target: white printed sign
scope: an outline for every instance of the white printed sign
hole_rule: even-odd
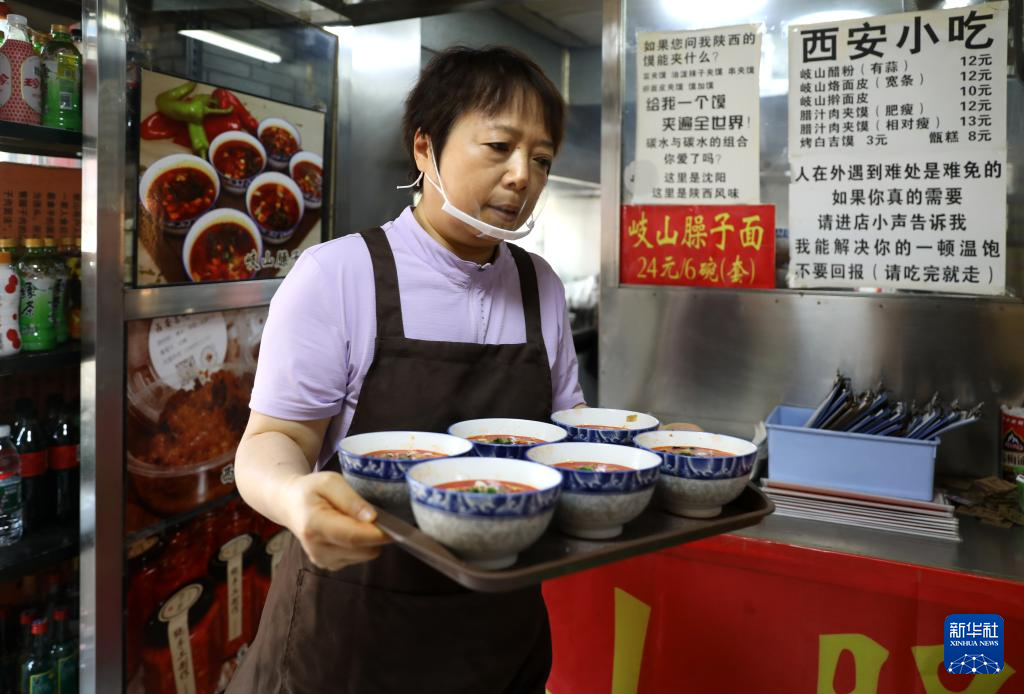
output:
[[[872,287],[1000,295],[1005,289],[1006,193],[1006,78],[1007,4],[1003,2],[946,11],[910,13],[791,28],[789,37],[790,249],[789,287]]]
[[[759,152],[759,72],[761,37],[758,24],[692,31],[637,33],[637,102],[636,157],[632,167],[632,198],[627,203],[638,204],[702,203],[707,204],[759,203],[760,197]]]

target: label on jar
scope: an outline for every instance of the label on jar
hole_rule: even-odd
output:
[[[28,679],[28,694],[56,694],[57,690],[55,672],[51,670],[46,672],[38,674],[30,675]]]
[[[248,535],[242,535],[231,540],[220,548],[218,558],[227,563],[228,605],[228,618],[227,639],[231,641],[241,637],[243,630],[244,603],[243,586],[243,554],[252,546],[252,537]]]
[[[138,540],[130,544],[127,549],[126,555],[129,560],[133,560],[146,552],[159,542],[158,536],[154,535]]]
[[[290,535],[289,531],[283,530],[273,536],[266,544],[266,552],[271,555],[271,580],[275,576],[278,566],[283,558]]]
[[[158,377],[169,385],[177,389],[190,390],[200,376],[219,370],[223,364],[227,348],[227,327],[223,314],[217,312],[208,314],[179,316],[154,319],[151,324],[149,335],[149,356]]]
[[[0,479],[0,516],[9,518],[15,515],[20,515],[22,511],[21,480],[19,476],[12,473],[8,473]]]
[[[49,464],[51,469],[56,470],[64,470],[73,469],[79,466],[78,445],[70,444],[72,445],[54,446],[49,449]]]
[[[49,468],[47,452],[26,453],[20,453],[21,477],[34,477],[46,473]]]
[[[159,620],[167,624],[167,633],[177,694],[197,694],[188,623],[188,611],[201,597],[204,588],[198,584],[189,584],[180,590],[165,602],[158,615]]]

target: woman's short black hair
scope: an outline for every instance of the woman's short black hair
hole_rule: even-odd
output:
[[[565,113],[565,103],[557,88],[536,63],[516,50],[498,46],[479,49],[457,46],[438,53],[422,71],[419,80],[406,99],[403,120],[403,137],[412,165],[412,173],[417,175],[413,146],[416,131],[422,131],[432,139],[435,154],[440,157],[452,127],[459,117],[474,110],[481,110],[489,115],[496,114],[527,97],[536,96],[546,126],[557,153],[563,136]]]

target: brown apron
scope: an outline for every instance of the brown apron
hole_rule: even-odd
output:
[[[227,691],[239,694],[335,692],[347,694],[543,694],[552,661],[548,616],[539,587],[501,594],[472,593],[393,545],[386,546],[377,560],[333,572],[316,568],[294,541],[273,580],[256,639]],[[519,273],[526,328],[526,343],[493,345],[416,340],[405,338],[394,255],[383,231],[362,232],[370,251],[375,276],[377,325],[374,359],[365,379],[349,434],[387,430],[445,431],[453,422],[480,417],[512,417],[547,421],[552,407],[551,375],[542,334],[538,287],[533,262],[525,251],[509,245]]]

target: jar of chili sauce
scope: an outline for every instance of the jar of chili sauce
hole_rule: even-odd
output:
[[[241,535],[254,532],[252,513],[247,505],[240,499],[236,499],[228,504],[216,514],[212,530],[213,534],[214,546],[218,548],[230,540]]]
[[[154,598],[159,601],[165,600],[179,587],[185,583],[205,576],[209,556],[205,546],[196,543],[194,535],[186,529],[180,529],[171,536],[162,555],[157,560],[157,568],[154,580]]]
[[[262,549],[259,537],[247,532],[224,543],[210,562],[209,573],[214,580],[217,599],[224,612],[222,648],[220,661],[227,660],[235,655],[241,647],[251,642],[256,632],[256,622],[253,617],[255,610],[253,606],[256,599],[256,564]]]
[[[144,638],[143,658],[145,691],[149,694],[212,694],[217,686],[220,670],[219,655],[222,649],[222,615],[213,585],[206,578],[184,584],[166,600],[148,622]]]
[[[128,584],[126,596],[126,636],[125,643],[127,680],[131,679],[141,664],[142,638],[147,619],[156,612],[161,598],[157,594],[159,567],[158,561],[164,549],[164,543],[160,535],[153,535],[133,542],[127,547],[126,558],[128,565]]]
[[[291,542],[292,534],[286,530],[280,530],[268,540],[259,556],[256,566],[256,585],[257,597],[254,601],[254,624],[258,625],[269,593],[271,583],[276,570]]]

